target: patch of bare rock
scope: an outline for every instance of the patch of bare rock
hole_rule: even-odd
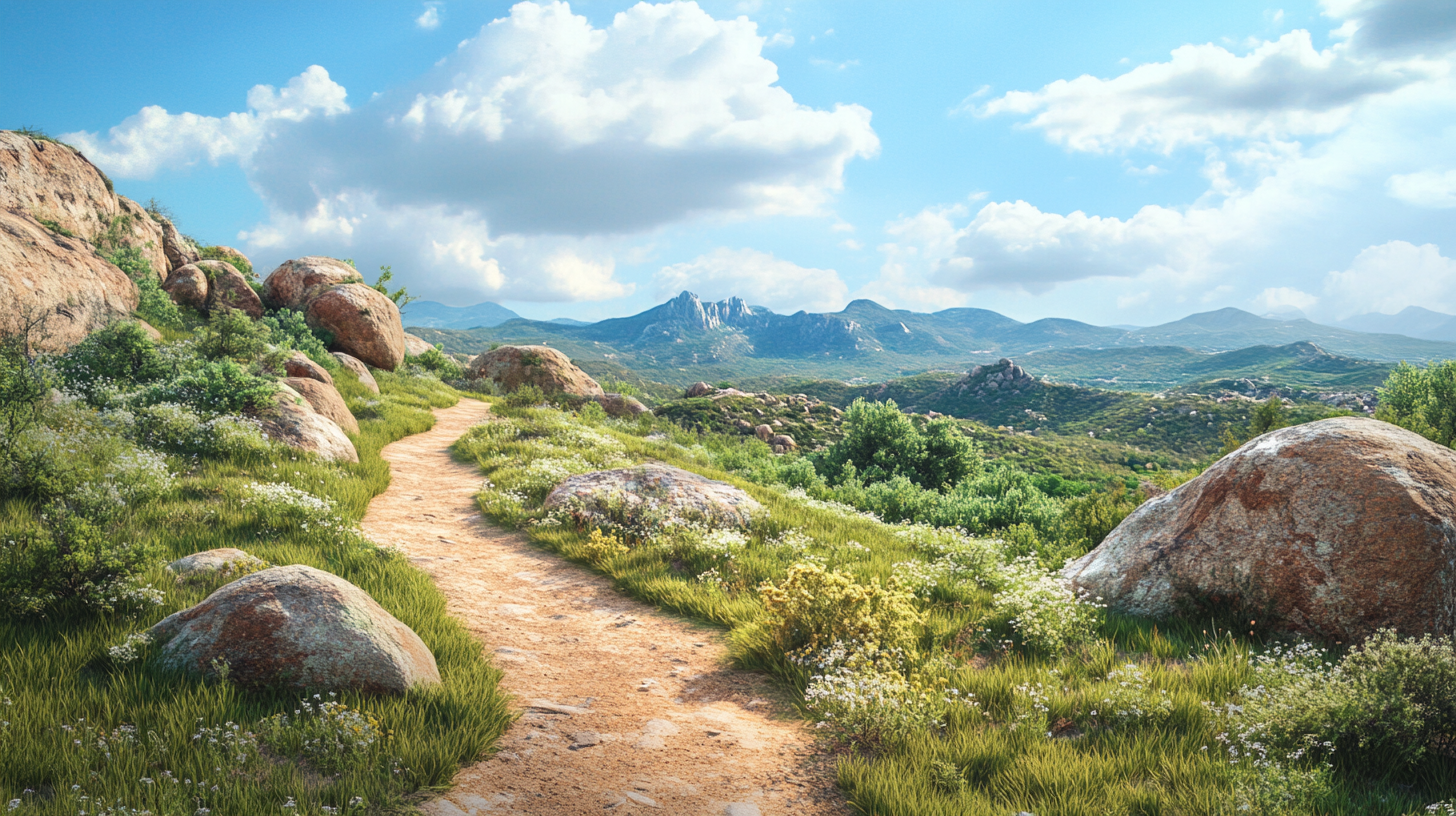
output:
[[[302,564],[257,571],[224,586],[197,605],[169,616],[148,631],[159,648],[159,662],[164,668],[210,676],[225,662],[230,681],[251,687],[291,687],[305,689],[355,689],[371,693],[402,693],[412,688],[439,684],[440,678],[433,655],[414,631],[396,619],[360,588],[335,575]]]
[[[1158,617],[1199,610],[1236,612],[1269,627],[1351,643],[1385,626],[1407,634],[1456,632],[1456,452],[1406,430],[1369,418],[1344,416],[1277,430],[1253,439],[1191,481],[1142,505],[1089,554],[1068,564],[1063,573],[1076,587],[1098,596],[1119,611]]]
[[[588,519],[597,517],[610,500],[620,500],[630,507],[644,506],[649,510],[690,520],[704,520],[720,524],[747,525],[755,512],[761,511],[761,505],[744,491],[730,484],[708,479],[692,472],[661,464],[643,464],[635,467],[593,472],[570,477],[551,491],[544,502],[547,509],[561,509]]]

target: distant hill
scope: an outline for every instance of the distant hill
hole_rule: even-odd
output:
[[[401,310],[404,326],[409,327],[456,329],[470,329],[480,327],[494,327],[511,320],[521,319],[520,315],[493,302],[484,302],[464,307],[455,307],[431,301],[416,301],[410,303]]]
[[[421,330],[420,335],[452,352],[477,353],[494,342],[551,344],[576,359],[609,361],[660,382],[681,385],[698,380],[716,381],[771,377],[879,381],[934,370],[964,371],[973,365],[1053,351],[1176,347],[1206,354],[1313,342],[1320,354],[1384,362],[1456,359],[1456,345],[1389,334],[1372,334],[1305,321],[1264,318],[1233,308],[1193,315],[1168,324],[1132,331],[1055,318],[1024,323],[985,309],[956,308],[930,314],[890,309],[869,300],[855,300],[840,312],[779,314],[736,298],[712,303],[687,292],[640,314],[581,325],[514,319],[489,328]],[[1105,377],[1089,368],[1118,359],[1114,354],[1105,360],[1064,358],[1069,379]],[[1194,358],[1164,360],[1159,373],[1147,376],[1128,374],[1126,379],[1161,379],[1173,368],[1193,364]],[[1236,367],[1231,360],[1199,363],[1223,373]],[[1159,354],[1121,357],[1120,364],[1157,358]],[[1061,376],[1037,362],[1037,373]],[[1307,350],[1287,353],[1314,360]],[[1250,375],[1260,373],[1256,366],[1242,366]],[[1351,372],[1333,371],[1326,381]]]
[[[1304,341],[1280,346],[1257,346],[1225,352],[1201,352],[1174,346],[1123,347],[1103,349],[1058,349],[1039,351],[1017,358],[1017,362],[1033,373],[1060,382],[1114,390],[1155,391],[1218,381],[1245,379],[1290,388],[1335,388],[1370,391],[1384,382],[1393,364],[1364,360],[1328,353],[1317,345]]]
[[[1398,334],[1421,339],[1456,343],[1456,315],[1450,315],[1411,305],[1395,315],[1388,315],[1381,313],[1368,313],[1338,321],[1339,325],[1345,328],[1363,332]]]

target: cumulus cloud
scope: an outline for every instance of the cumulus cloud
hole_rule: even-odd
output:
[[[1343,43],[1322,51],[1314,49],[1309,32],[1300,30],[1261,44],[1242,57],[1217,45],[1185,45],[1173,51],[1170,61],[1142,65],[1109,80],[1086,75],[1070,80],[1057,80],[1036,91],[1012,91],[980,108],[981,115],[1009,114],[1032,115],[1029,126],[1042,130],[1051,141],[1079,151],[1102,152],[1131,148],[1149,148],[1164,152],[1221,138],[1284,139],[1301,135],[1332,133],[1348,123],[1353,105],[1369,96],[1387,93],[1430,76],[1432,68],[1418,63],[1395,63],[1355,59]]]
[[[270,221],[246,233],[253,246],[283,254],[336,242],[387,244],[422,262],[435,256],[434,243],[466,247],[462,258],[452,249],[409,283],[433,297],[464,280],[475,281],[477,296],[484,295],[560,299],[611,297],[625,290],[612,280],[611,237],[638,233],[706,214],[719,218],[819,214],[842,185],[846,162],[878,153],[869,110],[854,104],[820,110],[799,104],[778,83],[777,67],[762,54],[766,41],[749,19],[716,20],[693,2],[633,6],[599,29],[562,2],[521,2],[412,84],[349,111],[337,84],[337,103],[307,107],[282,97],[249,99],[252,110],[196,128],[205,135],[171,146],[169,131],[187,113],[144,127],[133,118],[88,149],[107,170],[120,166],[140,175],[200,157],[236,157],[270,208]],[[236,118],[242,120],[232,141],[215,134]],[[567,247],[582,263],[563,261],[559,248]],[[369,238],[358,234],[367,220]]]
[[[660,298],[670,297],[684,290],[690,290],[707,299],[718,300],[738,295],[750,303],[770,305],[777,311],[830,311],[842,308],[847,301],[848,288],[835,270],[803,267],[765,252],[749,249],[719,248],[692,261],[663,267],[654,278],[655,295]]]
[[[1254,300],[1254,304],[1261,312],[1272,313],[1287,312],[1293,310],[1302,312],[1311,308],[1319,303],[1319,297],[1292,287],[1266,287]]]
[[[345,88],[334,82],[324,68],[315,64],[288,82],[281,92],[270,85],[255,85],[247,94],[248,111],[212,118],[191,113],[170,114],[161,106],[148,106],[109,130],[105,138],[89,132],[66,133],[61,138],[77,146],[106,171],[120,178],[150,178],[162,169],[191,165],[204,158],[215,165],[223,159],[246,160],[251,157],[274,124],[303,121],[318,115],[331,117],[348,111]]]
[[[1349,36],[1352,46],[1361,51],[1409,53],[1438,52],[1448,50],[1456,39],[1456,12],[1448,0],[1322,0],[1326,15],[1346,21],[1341,32]]]
[[[427,4],[426,8],[419,16],[415,18],[415,23],[419,28],[427,30],[435,30],[440,24],[440,18],[438,8],[435,4]]]
[[[1431,244],[1417,245],[1397,240],[1363,249],[1346,270],[1329,272],[1325,281],[1325,296],[1336,303],[1341,317],[1370,312],[1395,313],[1411,304],[1439,311],[1456,311],[1456,260],[1443,256],[1438,246]]]

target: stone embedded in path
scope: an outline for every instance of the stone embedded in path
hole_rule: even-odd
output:
[[[1143,504],[1090,553],[1066,565],[1063,575],[1122,612],[1162,617],[1205,605],[1245,613],[1262,625],[1350,642],[1386,626],[1408,635],[1456,633],[1456,452],[1396,426],[1364,417],[1340,417],[1273,431],[1254,439],[1214,464],[1201,476]]]
[[[612,496],[618,496],[633,510],[642,507],[687,520],[704,520],[712,523],[745,526],[762,506],[744,491],[728,483],[712,480],[686,470],[659,464],[643,464],[635,467],[593,472],[570,477],[552,490],[545,500],[547,510],[566,509],[587,524],[603,517],[601,510]]]
[[[168,570],[177,575],[178,580],[192,580],[237,572],[267,566],[265,562],[238,548],[217,548],[192,554],[176,560],[167,565]]]
[[[359,690],[371,693],[400,693],[419,686],[436,685],[441,681],[434,657],[416,633],[387,612],[362,589],[335,575],[300,564],[254,572],[217,590],[200,604],[172,615],[148,630],[154,641],[161,644],[159,660],[164,667],[194,674],[212,675],[215,661],[226,661],[229,680],[250,687],[290,687],[302,689]]]

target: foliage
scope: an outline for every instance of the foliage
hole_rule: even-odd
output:
[[[1451,446],[1456,443],[1456,361],[1444,361],[1419,368],[1403,362],[1394,370],[1381,388],[1377,389],[1379,404],[1375,417],[1410,430],[1442,445]]]
[[[419,298],[408,295],[406,288],[402,286],[391,293],[387,285],[393,277],[391,266],[381,266],[379,275],[372,287],[395,303],[400,309]]]
[[[1101,603],[1074,592],[1064,581],[1047,573],[1033,560],[1018,560],[1007,567],[1000,576],[1001,590],[993,599],[994,606],[1008,618],[1008,623],[1023,644],[1036,651],[1054,653],[1095,638],[1101,622]]]
[[[157,558],[158,550],[153,546],[115,537],[111,531],[60,503],[51,503],[46,509],[40,523],[16,537],[0,541],[0,610],[12,615],[32,615],[55,611],[63,604],[75,600],[98,611],[107,611],[160,601],[160,593],[136,586],[136,578]]]
[[[138,248],[130,246],[122,246],[107,255],[107,260],[125,272],[137,288],[139,299],[136,314],[155,327],[179,329],[183,326],[183,317],[180,309],[162,288],[150,262]]]
[[[274,381],[253,374],[231,359],[207,361],[173,378],[150,386],[139,395],[138,404],[142,406],[170,403],[186,404],[206,416],[246,413],[254,414],[270,406],[278,387]]]
[[[1223,446],[1219,456],[1226,456],[1250,440],[1267,432],[1288,426],[1290,422],[1283,401],[1277,396],[1272,396],[1256,406],[1250,417],[1246,430],[1240,433],[1229,427],[1225,427],[1220,437]]]
[[[198,254],[202,260],[219,260],[227,263],[234,267],[247,280],[251,282],[257,280],[255,272],[250,262],[246,259],[233,252],[226,251],[223,247],[212,246],[198,247]]]
[[[51,386],[49,373],[29,351],[27,337],[21,334],[0,335],[0,451],[9,451],[16,440],[39,421],[45,398]]]
[[[80,393],[89,395],[112,389],[126,389],[156,381],[169,373],[155,344],[138,323],[130,321],[118,321],[90,334],[67,352],[54,358],[54,366],[68,387]]]
[[[867,653],[914,652],[914,631],[921,619],[912,602],[913,595],[893,576],[883,583],[875,579],[867,584],[857,583],[852,575],[828,569],[814,562],[800,562],[789,567],[783,581],[765,582],[758,589],[765,611],[765,623],[778,647],[789,656],[815,654],[837,645],[849,644],[851,648]]]
[[[852,403],[845,415],[845,436],[827,450],[815,466],[828,478],[836,482],[860,479],[866,482],[880,482],[903,476],[922,488],[941,490],[953,487],[980,470],[979,452],[971,441],[961,434],[953,421],[943,419],[929,421],[923,434],[893,402],[873,403],[860,399]]]
[[[406,362],[415,364],[436,375],[443,380],[457,380],[462,378],[465,372],[463,367],[454,360],[448,357],[437,348],[432,348],[422,354],[406,358]]]
[[[303,313],[286,308],[270,313],[258,322],[267,329],[266,336],[282,347],[300,351],[327,370],[337,371],[339,367],[338,361],[327,350],[333,339],[332,333],[324,329],[313,329],[307,323]]]
[[[384,729],[378,717],[335,700],[336,694],[329,692],[327,701],[320,693],[300,701],[291,716],[285,713],[276,714],[259,724],[259,734],[262,741],[280,755],[304,758],[319,772],[331,775],[381,762],[388,763],[387,746],[392,734]]]
[[[546,395],[537,386],[527,384],[519,387],[506,396],[505,405],[512,408],[523,408],[542,404],[546,402]]]
[[[211,360],[227,360],[239,362],[250,362],[262,355],[269,348],[270,327],[264,323],[252,320],[247,314],[235,309],[219,309],[211,315],[202,330],[198,348],[201,354]]]

